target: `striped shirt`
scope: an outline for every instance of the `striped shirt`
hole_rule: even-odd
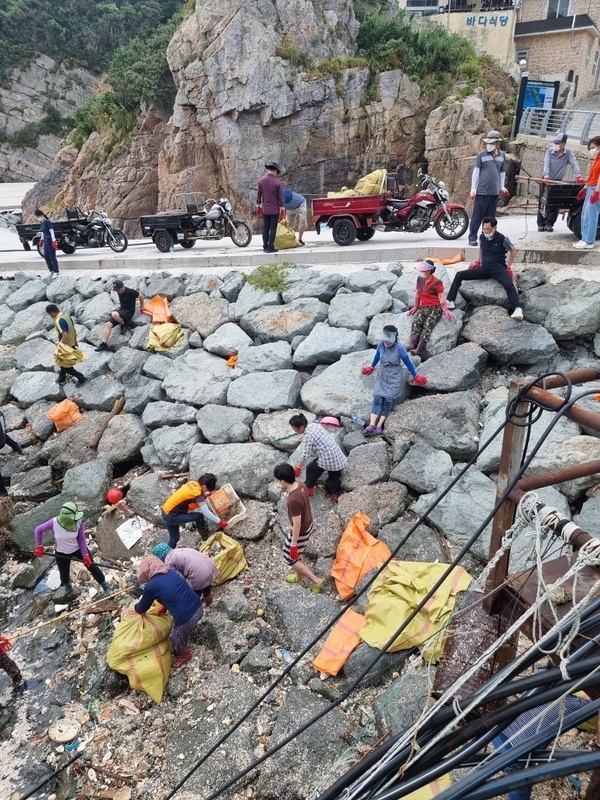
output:
[[[591,701],[570,695],[559,701],[534,708],[519,715],[502,733],[508,739],[508,743],[511,747],[515,747],[523,743],[541,731],[554,725],[563,717],[587,705]]]
[[[304,465],[312,454],[317,457],[318,466],[327,471],[342,471],[347,465],[347,458],[334,440],[326,430],[319,423],[310,423],[306,428],[303,437],[302,445],[299,460]]]
[[[190,587],[196,591],[203,590],[212,584],[219,574],[219,570],[211,559],[205,555],[192,548],[177,548],[172,550],[167,555],[165,559],[165,565],[170,569],[174,570],[184,577]]]

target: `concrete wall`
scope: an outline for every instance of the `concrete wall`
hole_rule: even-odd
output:
[[[514,46],[513,41],[516,16],[514,11],[500,12],[467,13],[457,12],[432,16],[427,19],[442,25],[450,32],[458,34],[468,39],[479,54],[487,53],[508,68],[514,64]]]
[[[518,21],[523,22],[547,19],[548,0],[522,0],[522,5]],[[569,10],[569,15],[578,14],[587,14],[598,24],[600,21],[600,8],[594,0],[571,0]]]
[[[584,99],[593,89],[594,80],[592,72],[598,39],[589,29],[565,33],[545,34],[534,36],[515,37],[515,46],[517,50],[529,49],[528,63],[531,77],[547,80],[560,76],[560,80],[565,80],[571,68],[577,78],[577,93],[575,99]]]

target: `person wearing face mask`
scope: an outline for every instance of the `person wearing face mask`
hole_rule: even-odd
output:
[[[543,180],[562,181],[568,166],[572,168],[577,183],[583,183],[583,178],[576,158],[572,150],[566,148],[567,134],[561,133],[554,138],[552,147],[548,148],[545,154],[543,169]],[[559,207],[549,208],[545,216],[542,212],[541,205],[543,193],[540,188],[538,213],[537,220],[538,231],[552,232],[559,213]]]
[[[499,282],[506,291],[509,304],[509,313],[512,319],[523,321],[523,312],[519,305],[518,295],[509,271],[515,259],[517,251],[511,241],[497,230],[497,221],[495,217],[486,217],[483,221],[482,232],[479,245],[479,258],[467,269],[456,273],[447,297],[447,309],[453,309],[456,296],[462,282],[466,280],[476,280],[493,279]]]
[[[506,154],[500,150],[501,135],[498,131],[492,130],[482,139],[487,148],[477,155],[472,175],[470,198],[474,201],[468,236],[469,246],[477,246],[477,235],[483,218],[495,216],[500,193],[508,196],[508,191],[505,187]]]
[[[588,143],[588,151],[594,159],[586,184],[586,192],[581,217],[581,240],[572,246],[577,249],[594,249],[598,228],[598,221],[600,213],[600,135],[590,139]]]

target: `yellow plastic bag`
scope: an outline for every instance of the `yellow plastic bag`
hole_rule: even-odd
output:
[[[161,324],[153,324],[150,328],[147,349],[159,352],[171,349],[178,346],[183,343],[184,339],[182,328],[180,323],[163,323]]]
[[[214,582],[215,586],[235,577],[240,573],[248,568],[242,547],[237,541],[220,530],[204,541],[199,549],[201,553],[203,553],[211,558],[219,570],[219,576]]]
[[[287,219],[284,219],[278,222],[274,246],[277,251],[301,246],[297,241],[294,230],[291,227]]]
[[[446,774],[417,790],[405,796],[404,800],[432,800],[444,790],[452,785],[452,780],[450,775]]]
[[[71,399],[65,399],[47,411],[45,416],[54,422],[57,432],[61,432],[69,428],[86,417],[80,411],[77,405]]]
[[[155,602],[145,614],[139,614],[131,607],[123,614],[122,619],[114,634],[107,655],[107,663],[110,668],[128,677],[131,688],[145,692],[157,703],[161,702],[165,687],[169,677],[172,657],[172,647],[169,638],[173,620],[170,614],[156,616],[160,606]]]
[[[359,179],[354,188],[355,192],[360,195],[370,196],[373,195],[378,195],[384,192],[385,188],[385,182],[387,171],[384,169],[379,169]]]
[[[87,359],[87,355],[77,348],[72,347],[62,342],[59,342],[54,350],[53,357],[55,363],[60,367],[66,368],[73,367],[78,363]]]

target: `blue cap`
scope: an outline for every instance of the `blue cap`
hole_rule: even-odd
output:
[[[152,555],[156,556],[158,558],[162,561],[164,561],[166,557],[172,548],[166,543],[160,543],[154,547],[152,551]]]
[[[293,192],[289,189],[284,189],[283,194],[284,199],[284,203],[288,203],[292,200]]]

